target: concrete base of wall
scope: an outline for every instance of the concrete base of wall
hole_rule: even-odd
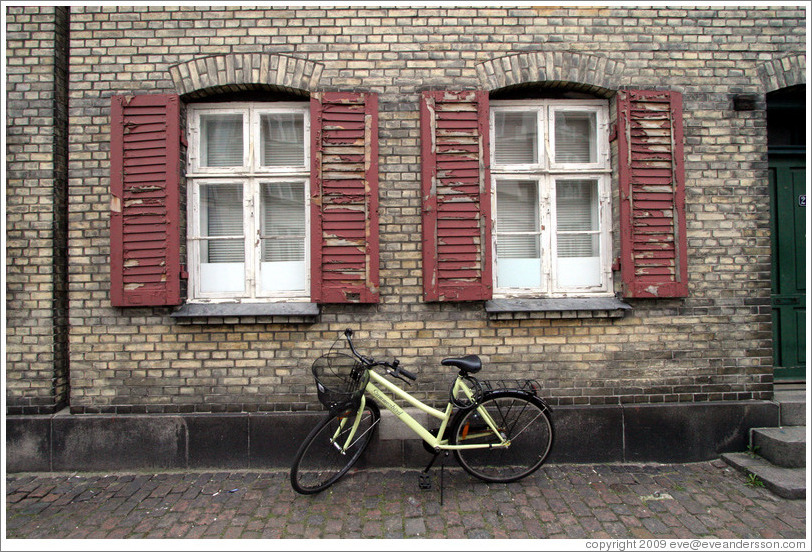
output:
[[[323,413],[285,413],[254,414],[130,415],[93,415],[7,416],[6,421],[6,463],[8,472],[141,470],[146,469],[235,469],[288,467],[299,445]],[[722,453],[746,450],[749,428],[777,426],[779,422],[779,405],[768,401],[723,402],[557,407],[553,410],[555,439],[548,463],[689,462],[713,459]],[[382,431],[378,431],[363,461],[367,466],[424,468],[430,458],[419,440],[385,411],[382,416]]]

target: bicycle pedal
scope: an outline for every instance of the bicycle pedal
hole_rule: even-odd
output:
[[[419,476],[419,480],[418,485],[421,490],[432,490],[432,484],[431,475],[422,473]]]

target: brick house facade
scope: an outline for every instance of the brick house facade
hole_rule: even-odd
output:
[[[436,403],[446,398],[450,374],[438,362],[447,355],[481,354],[491,378],[534,378],[554,407],[563,407],[562,432],[576,411],[601,425],[640,406],[689,405],[694,408],[739,405],[744,411],[773,398],[773,359],[770,308],[770,200],[767,185],[766,93],[805,83],[806,13],[801,7],[625,8],[374,8],[358,7],[246,8],[74,5],[6,7],[7,105],[7,252],[6,413],[23,427],[70,423],[51,415],[62,410],[90,425],[122,415],[154,415],[163,420],[187,419],[185,431],[206,419],[264,420],[262,414],[320,410],[308,368],[346,326],[354,328],[359,346],[375,356],[396,357],[420,377],[416,396]],[[305,300],[198,300],[202,261],[189,251],[208,236],[192,236],[192,221],[208,174],[195,174],[192,152],[205,148],[193,122],[201,106],[246,104],[244,117],[262,117],[268,100],[304,107],[308,162],[294,178],[306,187],[307,285]],[[525,103],[550,130],[569,101],[576,111],[607,119],[597,132],[607,164],[568,176],[574,182],[600,182],[600,284],[583,294],[566,287],[560,257],[550,256],[533,291],[507,292],[493,257],[510,258],[494,245],[497,211],[495,185],[560,179],[554,155],[541,169],[499,167],[501,135],[492,113]],[[176,284],[173,297],[126,299],[145,285],[131,269],[141,262],[127,256],[126,229],[142,202],[116,193],[128,187],[125,144],[129,110],[161,96],[176,102],[178,131],[157,148],[175,165],[175,220],[166,232],[176,248],[158,260],[160,285]],[[625,128],[646,128],[645,121],[632,119],[633,102],[662,102],[670,125],[650,167],[675,174],[635,192],[632,173],[643,170]],[[443,137],[440,99],[453,97],[477,121],[466,130],[477,147],[458,154],[450,170],[433,142]],[[334,154],[323,115],[346,101],[360,101],[362,128],[353,148]],[[662,240],[671,243],[661,274],[646,263],[660,256],[634,253],[635,213],[647,217],[668,217]],[[436,210],[460,201],[474,209],[474,229],[456,250],[443,252]],[[329,228],[331,214],[345,208],[365,213],[345,234]],[[351,194],[329,177],[330,170],[358,175],[361,192]],[[458,188],[458,171],[473,171],[473,196]],[[58,465],[53,443],[41,437],[36,447],[51,451],[46,467]],[[535,213],[537,229],[546,205],[563,212],[563,203],[548,198]],[[343,271],[334,268],[342,247],[351,249]],[[754,102],[747,110],[734,107],[740,97]],[[264,187],[262,172],[244,177]],[[456,293],[473,281],[477,291]],[[436,280],[451,277],[447,290]]]

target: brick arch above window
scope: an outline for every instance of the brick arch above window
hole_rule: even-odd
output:
[[[796,54],[778,58],[764,63],[757,67],[758,75],[762,85],[764,92],[772,92],[787,87],[806,83],[806,56],[803,54]]]
[[[495,90],[529,83],[548,82],[556,82],[577,83],[582,91],[600,95],[607,95],[623,86],[622,76],[625,70],[625,63],[597,55],[577,52],[557,51],[559,52],[530,52],[500,57],[476,65],[478,78],[485,90]]]
[[[316,91],[323,71],[323,64],[288,56],[265,54],[230,54],[198,58],[169,67],[169,73],[179,95],[188,95],[191,99],[207,90],[226,90],[235,85],[266,85],[288,91]]]

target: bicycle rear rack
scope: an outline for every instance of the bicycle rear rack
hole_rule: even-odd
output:
[[[517,379],[501,379],[497,380],[479,380],[484,392],[499,390],[514,390],[528,392],[537,396],[541,386],[536,380],[530,379],[523,380]]]

